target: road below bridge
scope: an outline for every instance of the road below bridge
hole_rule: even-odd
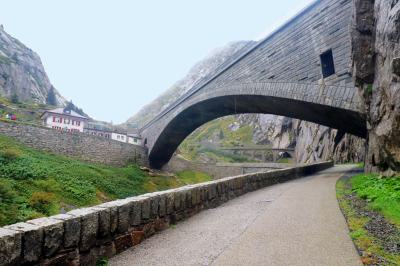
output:
[[[348,171],[352,170],[352,166],[338,166],[311,176],[282,184],[271,186],[242,196],[226,203],[215,209],[206,210],[175,226],[158,234],[139,245],[117,256],[110,260],[110,265],[118,266],[129,265],[309,265],[347,265],[362,265],[354,246],[348,235],[348,229],[336,199],[335,188],[336,181]]]

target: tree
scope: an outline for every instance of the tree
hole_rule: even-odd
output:
[[[73,111],[85,117],[88,117],[88,115],[84,113],[82,109],[77,107],[77,106],[73,104],[72,100],[70,101],[69,101],[64,109],[64,110]]]
[[[53,86],[49,91],[46,98],[46,104],[51,105],[57,105],[56,95],[55,94]]]
[[[222,130],[220,130],[219,135],[219,139],[222,140],[224,139],[224,134]]]
[[[14,93],[11,97],[11,102],[15,104],[18,104],[19,103],[19,99],[17,94]]]

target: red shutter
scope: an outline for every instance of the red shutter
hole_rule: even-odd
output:
[[[53,118],[53,122],[55,122],[56,117],[54,115]]]

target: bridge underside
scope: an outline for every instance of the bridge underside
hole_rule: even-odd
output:
[[[337,129],[340,131],[364,138],[366,135],[366,127],[364,115],[358,112],[331,106],[298,100],[269,96],[251,94],[253,95],[229,95],[211,98],[196,103],[183,110],[172,119],[161,132],[156,141],[149,152],[149,161],[152,168],[160,168],[170,160],[173,154],[184,139],[200,126],[212,120],[229,115],[251,113],[258,113],[279,115],[294,118],[311,122]]]

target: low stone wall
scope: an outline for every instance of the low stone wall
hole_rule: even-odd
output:
[[[74,133],[62,132],[44,127],[34,126],[23,124],[8,122],[0,122],[0,134],[14,138],[20,142],[32,148],[71,157],[88,162],[105,164],[113,166],[124,166],[130,163],[136,163],[144,166],[148,165],[147,160],[147,153],[144,147],[134,145],[117,141],[81,133]]]
[[[192,170],[201,172],[206,173],[211,176],[215,179],[218,179],[226,177],[252,173],[264,172],[275,169],[280,169],[300,166],[304,164],[265,163],[219,163],[215,164],[211,163],[201,163],[193,162],[189,161],[178,155],[179,156],[173,156],[169,162],[161,169],[167,172],[176,173],[187,170]]]
[[[74,210],[67,213],[47,218],[41,218],[0,228],[0,265],[78,265],[95,265],[98,259],[104,257],[110,257],[140,243],[141,241],[179,221],[189,217],[205,209],[215,207],[229,200],[249,192],[268,186],[305,176],[333,166],[333,162],[325,162],[300,167],[226,178],[210,182],[187,186],[176,189],[153,193],[111,202],[88,208]]]

